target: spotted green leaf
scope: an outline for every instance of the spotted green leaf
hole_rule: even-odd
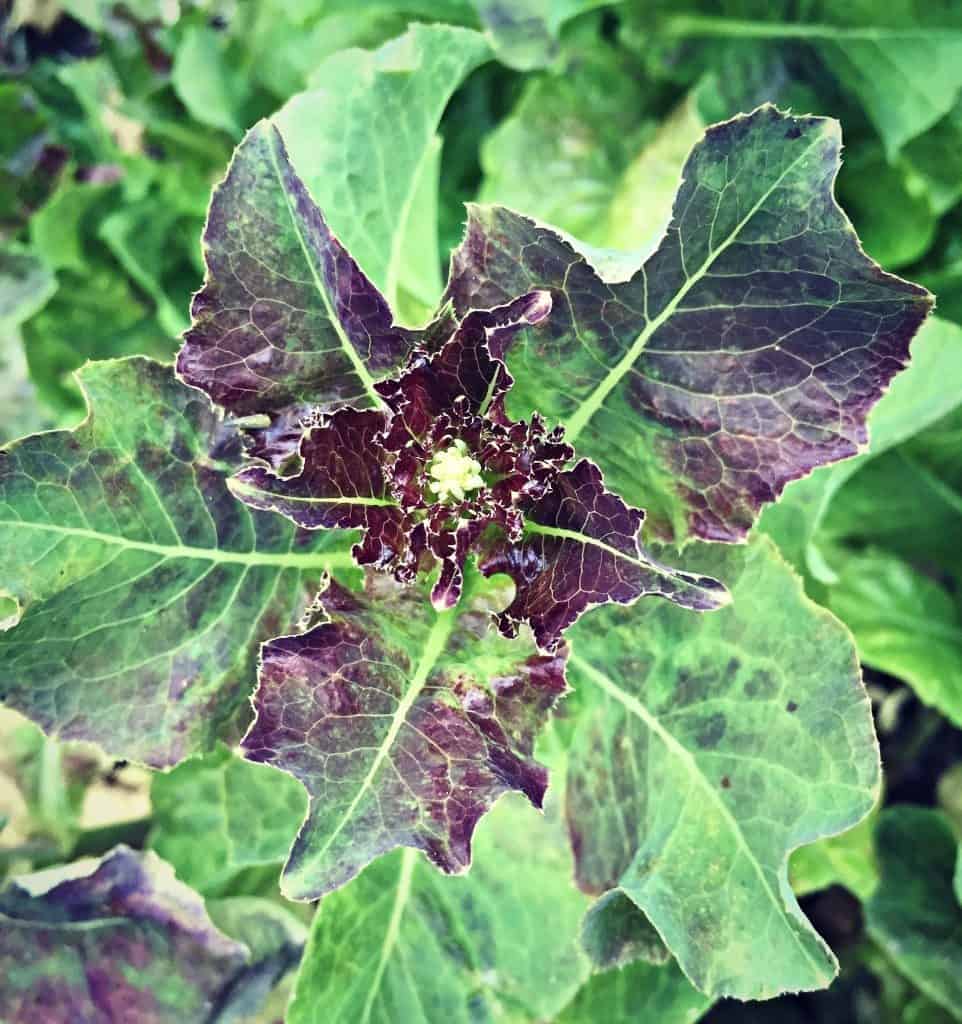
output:
[[[250,511],[230,494],[224,481],[238,467],[239,441],[202,394],[179,383],[168,366],[137,358],[89,364],[78,376],[88,401],[88,418],[76,430],[44,433],[16,442],[0,454],[0,587],[20,602],[20,623],[0,636],[0,697],[54,735],[97,742],[112,753],[160,766],[211,747],[219,733],[237,734],[236,717],[246,715],[258,642],[294,626],[323,569],[350,563],[337,533],[303,535],[281,518]]]
[[[804,917],[788,884],[788,855],[796,847],[849,828],[867,814],[879,792],[879,757],[869,708],[850,636],[835,618],[805,599],[800,583],[765,538],[738,549],[694,548],[685,567],[718,574],[732,588],[732,605],[709,616],[693,616],[668,608],[604,609],[570,631],[569,673],[576,691],[589,694],[593,704],[580,721],[572,748],[567,808],[581,886],[598,893],[618,886],[643,910],[691,980],[705,994],[758,1000],[786,991],[827,987],[838,969],[832,953]]]

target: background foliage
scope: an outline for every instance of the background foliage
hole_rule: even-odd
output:
[[[87,360],[137,354],[171,360],[204,270],[199,243],[210,194],[247,127],[276,111],[294,161],[336,231],[408,325],[422,324],[441,296],[445,258],[461,239],[465,200],[497,201],[553,224],[598,248],[649,252],[666,226],[683,159],[706,125],[766,103],[839,118],[846,149],[836,192],[868,252],[885,268],[931,288],[939,307],[913,346],[913,362],[872,414],[869,450],[789,486],[747,549],[703,557],[735,593],[744,659],[766,661],[767,630],[798,630],[800,617],[843,643],[842,631],[800,593],[836,615],[854,635],[881,745],[884,774],[882,805],[853,830],[795,852],[789,878],[806,914],[839,957],[843,972],[827,991],[754,1003],[713,1002],[691,986],[654,934],[629,926],[634,951],[590,960],[578,937],[589,901],[576,890],[557,797],[537,819],[511,794],[480,827],[471,874],[446,880],[409,850],[391,852],[323,904],[323,913],[280,897],[276,877],[307,806],[300,786],[223,748],[161,774],[111,762],[92,747],[53,742],[9,712],[0,722],[0,873],[9,876],[109,850],[117,842],[157,851],[205,899],[210,917],[230,936],[274,935],[242,971],[259,979],[242,1009],[249,1019],[278,1020],[291,990],[289,1021],[378,1020],[881,1022],[927,1024],[962,1018],[962,860],[962,252],[962,14],[953,3],[728,0],[646,3],[341,0],[184,1],[16,0],[5,13],[0,71],[0,441],[81,421],[85,405],[73,372]],[[575,692],[543,741],[541,755],[590,805],[591,785],[578,777],[577,745],[593,742],[588,723],[631,716],[592,683],[592,669],[615,643],[671,652],[684,635],[687,659],[719,649],[710,618],[696,635],[681,611],[649,608],[590,616],[575,629]],[[764,965],[738,964],[735,938],[687,935],[667,908],[656,923],[675,953],[707,941],[717,955],[696,960],[703,971],[764,975]],[[817,757],[787,783],[800,804],[822,769]],[[787,686],[805,673],[805,650],[779,652]],[[639,777],[612,772],[618,806],[638,798]],[[751,630],[754,609],[777,608],[787,624]],[[698,858],[661,867],[692,885]],[[664,766],[670,792],[685,790],[682,769]],[[120,396],[111,384],[101,400],[137,403],[136,386]],[[690,828],[703,833],[717,824],[704,809]],[[299,601],[299,573],[277,570]],[[667,661],[667,690],[687,666]],[[800,836],[772,851],[772,871]],[[772,766],[761,788],[787,785]],[[287,969],[308,942],[300,976]],[[734,701],[733,682],[709,681]],[[398,892],[410,908],[398,927]]]

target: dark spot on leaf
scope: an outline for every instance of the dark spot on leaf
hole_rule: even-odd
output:
[[[798,708],[798,705],[795,701],[789,700],[786,706],[786,710],[791,713],[795,712]]]
[[[744,685],[743,692],[747,697],[752,698],[766,699],[774,696],[777,690],[777,684],[773,673],[766,669],[761,669],[753,672]]]
[[[728,775],[723,775],[720,783],[722,788],[727,789],[731,788],[731,781]]]
[[[695,737],[697,745],[702,749],[710,749],[716,747],[725,734],[727,723],[725,716],[720,713],[714,713],[702,723]]]
[[[785,134],[785,137],[791,139],[798,139],[801,135],[801,129],[797,122],[793,122],[788,127]]]

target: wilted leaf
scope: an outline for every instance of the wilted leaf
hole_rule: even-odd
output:
[[[304,634],[277,638],[264,646],[259,685],[254,698],[256,718],[243,744],[247,758],[287,770],[304,784],[311,798],[308,817],[296,840],[281,883],[290,898],[314,899],[343,885],[374,858],[400,845],[421,849],[444,871],[466,870],[471,858],[471,836],[478,821],[504,791],[518,788],[539,808],[547,785],[547,771],[531,757],[535,736],[565,689],[564,655],[538,656],[532,643],[502,639],[490,623],[490,601],[499,597],[499,587],[477,581],[458,607],[436,613],[420,588],[404,587],[374,576],[372,593],[362,598],[333,585],[322,598],[329,620]]]
[[[862,253],[853,230],[831,195],[841,146],[836,122],[789,116],[766,108],[711,128],[687,161],[671,224],[662,245],[627,282],[604,281],[582,255],[555,232],[500,207],[472,207],[465,240],[454,256],[448,292],[459,311],[489,306],[535,287],[552,291],[552,316],[539,336],[525,331],[509,354],[509,366],[517,381],[509,408],[523,413],[536,408],[567,427],[567,439],[599,463],[610,486],[630,503],[646,507],[658,533],[731,541],[743,537],[764,504],[775,499],[786,483],[822,464],[854,455],[866,442],[865,418],[892,377],[906,362],[909,342],[931,306],[931,297],[922,289],[885,274]]]
[[[89,399],[89,417],[77,430],[40,434],[12,445],[0,455],[0,545],[6,553],[0,571],[0,586],[16,598],[23,613],[18,626],[0,635],[0,692],[7,703],[29,715],[51,734],[98,742],[110,752],[164,766],[210,746],[243,710],[254,681],[254,659],[258,642],[294,625],[323,569],[349,562],[336,534],[300,536],[283,518],[251,512],[231,496],[224,481],[237,467],[239,441],[201,394],[178,383],[168,367],[142,359],[91,364],[78,375]]]
[[[200,897],[175,879],[172,869],[152,853],[140,854],[120,846],[101,860],[89,860],[19,878],[0,898],[0,965],[4,977],[0,992],[0,1014],[8,1021],[68,1021],[135,1020],[140,1024],[204,1024],[215,1019],[236,977],[243,971],[249,958],[248,949],[219,932],[209,920]]]
[[[879,887],[865,909],[867,931],[903,973],[930,999],[942,1007],[958,1020],[962,1020],[962,976],[958,969],[962,959],[962,905],[953,890],[953,879],[959,855],[959,844],[944,817],[931,809],[902,805],[881,813],[876,832],[876,843],[881,875]]]
[[[706,616],[694,616],[665,604],[605,609],[572,629],[569,668],[577,692],[589,694],[597,705],[582,716],[571,753],[567,808],[581,886],[596,893],[619,886],[646,914],[692,981],[705,993],[748,999],[827,986],[836,972],[834,956],[804,918],[787,883],[787,857],[793,848],[851,827],[871,809],[879,787],[879,760],[870,711],[850,638],[838,621],[805,599],[799,582],[766,540],[738,549],[696,548],[685,565],[716,573],[728,581],[734,598],[730,607]]]

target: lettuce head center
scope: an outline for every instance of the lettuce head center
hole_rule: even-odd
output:
[[[429,488],[435,495],[438,501],[463,500],[467,492],[484,486],[485,482],[481,474],[482,468],[480,463],[468,453],[466,443],[458,438],[452,445],[436,454],[428,466]]]

